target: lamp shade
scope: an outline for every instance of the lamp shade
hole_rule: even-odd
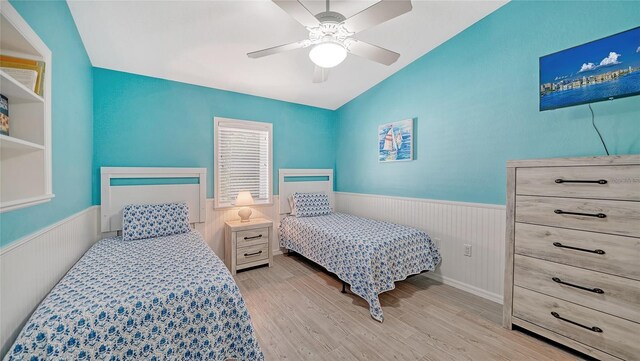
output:
[[[235,204],[237,206],[244,206],[253,205],[254,201],[250,192],[246,191],[243,191],[238,193]]]
[[[345,48],[341,45],[337,43],[328,41],[318,44],[313,47],[309,53],[309,57],[314,63],[320,67],[325,68],[331,68],[336,66],[342,62],[347,57],[347,52]]]

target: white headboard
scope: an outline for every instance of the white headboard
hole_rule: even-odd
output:
[[[206,221],[206,168],[155,168],[133,167],[101,167],[101,232],[108,232],[122,230],[122,211],[125,206],[131,204],[154,204],[180,202],[186,202],[189,207],[189,223],[200,223]],[[111,185],[113,179],[153,179],[198,178],[198,184],[152,184],[130,185]]]
[[[333,184],[333,169],[279,169],[279,214],[287,214],[291,212],[287,197],[296,192],[308,193],[311,192],[323,192],[328,195],[331,206],[335,209],[334,205]],[[324,179],[308,179],[311,177],[321,177]]]

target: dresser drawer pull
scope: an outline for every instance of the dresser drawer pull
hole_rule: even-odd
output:
[[[244,255],[245,257],[259,255],[264,251],[261,250],[256,252],[250,253],[244,253]]]
[[[600,249],[591,250],[582,248],[575,247],[563,245],[562,243],[558,242],[553,242],[553,245],[556,247],[565,248],[580,251],[584,252],[595,253],[600,255],[604,255],[605,253],[606,252]]]
[[[603,331],[602,329],[596,326],[591,326],[591,327],[583,325],[574,321],[562,317],[556,312],[551,312],[551,315],[558,319],[572,324],[592,331],[598,333],[602,333]]]
[[[559,214],[576,215],[581,216],[585,216],[601,218],[607,218],[606,214],[602,213],[588,213],[572,212],[564,211],[560,209],[556,209],[555,211],[554,209],[554,213]]]
[[[244,240],[250,240],[262,238],[262,234],[258,234],[260,235],[249,237],[244,237]]]
[[[597,184],[604,185],[608,183],[607,180],[602,179],[598,180],[571,180],[557,179],[556,178],[555,183],[559,184],[566,183],[578,183]]]
[[[580,289],[600,294],[604,294],[603,290],[599,288],[589,288],[570,283],[562,281],[562,280],[557,277],[553,277],[552,280],[557,283],[561,284]]]

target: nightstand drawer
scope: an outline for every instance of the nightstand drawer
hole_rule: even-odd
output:
[[[271,235],[273,231],[273,225],[272,221],[262,218],[251,219],[249,222],[242,222],[239,220],[225,221],[225,263],[234,276],[238,270],[250,268],[262,265],[267,265],[271,267],[273,259],[273,253],[271,247]]]
[[[239,248],[237,250],[237,264],[238,266],[258,261],[265,260],[269,258],[268,243],[254,246]]]
[[[268,243],[269,239],[269,228],[265,227],[251,230],[242,231],[238,231],[236,235],[237,248],[245,247],[254,246]]]

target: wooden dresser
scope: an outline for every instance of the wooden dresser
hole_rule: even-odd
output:
[[[640,360],[640,155],[510,161],[507,165],[507,211],[504,306],[503,325],[508,328],[517,325],[598,359],[625,360]]]

